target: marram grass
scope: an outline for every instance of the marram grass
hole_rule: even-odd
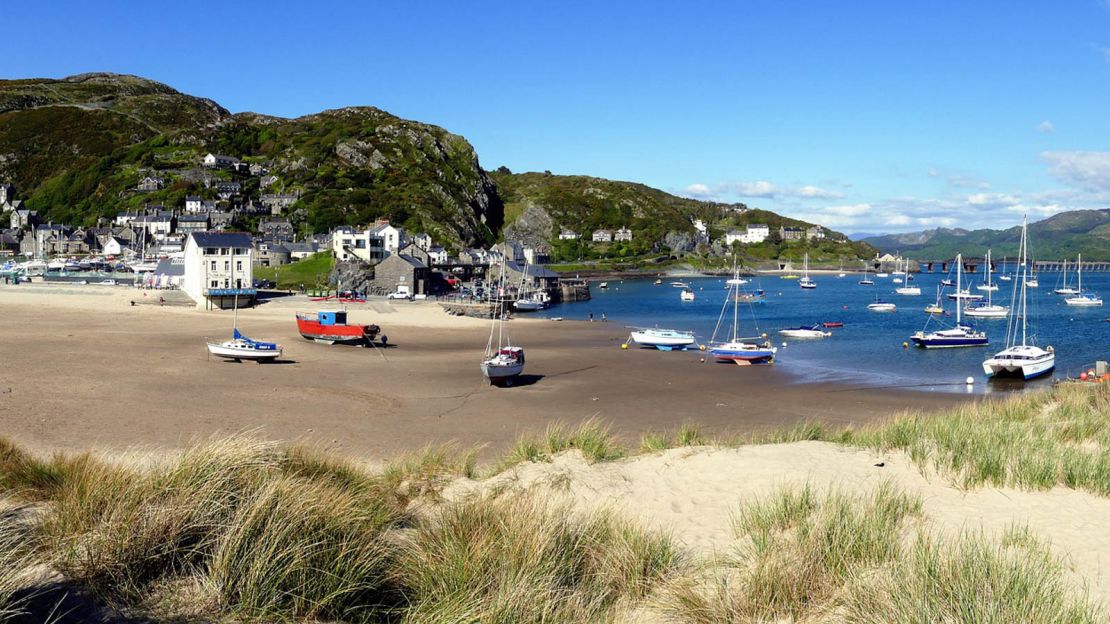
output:
[[[944,541],[928,533],[919,522],[921,502],[883,483],[868,495],[852,495],[834,491],[821,496],[807,487],[780,490],[766,499],[742,506],[737,518],[737,555],[728,565],[674,579],[654,598],[655,607],[675,623],[706,624],[801,621],[900,624],[964,623],[969,624],[1091,624],[1104,621],[1108,614],[1088,602],[1061,564],[1026,531],[1011,531],[1000,540],[971,534]]]
[[[1106,622],[1106,614],[1087,604],[1070,577],[1028,531],[1014,530],[1001,538],[971,535],[945,540],[927,533],[919,501],[884,485],[864,496],[797,488],[737,507],[735,552],[726,565],[702,565],[669,538],[607,513],[583,515],[527,495],[444,502],[437,495],[453,478],[476,475],[475,452],[433,446],[373,470],[315,448],[276,445],[239,435],[201,443],[167,457],[132,463],[89,454],[38,456],[0,440],[0,493],[33,509],[16,528],[0,523],[0,617],[12,614],[44,570],[57,572],[108,604],[157,619],[251,622],[606,622],[631,609],[656,611],[676,622],[837,621],[860,622]],[[1003,401],[987,401],[932,415],[904,415],[860,429],[829,429],[812,423],[746,440],[713,440],[693,425],[644,436],[637,450],[625,449],[605,426],[593,420],[576,427],[553,426],[541,435],[524,437],[493,470],[503,470],[523,461],[547,461],[567,450],[578,450],[591,462],[678,447],[809,440],[904,450],[920,465],[969,487],[1000,484],[1036,488],[1063,486],[1110,496],[1110,387],[1065,387]]]

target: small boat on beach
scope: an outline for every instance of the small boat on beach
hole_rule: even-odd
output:
[[[379,326],[373,324],[361,325],[348,325],[347,320],[347,313],[344,309],[311,313],[296,313],[295,317],[299,333],[306,339],[325,344],[357,344],[363,346],[369,346],[380,332]]]
[[[235,361],[248,360],[260,362],[271,361],[283,355],[281,345],[270,342],[255,341],[242,335],[237,329],[233,329],[233,339],[219,343],[207,343],[208,350],[211,355]]]
[[[815,324],[811,326],[802,326],[782,329],[777,332],[781,335],[794,338],[821,338],[831,336],[832,332],[823,331],[821,324]]]
[[[654,328],[638,328],[630,333],[630,341],[642,347],[651,347],[662,351],[681,350],[696,344],[696,337],[690,332],[670,329]]]
[[[744,338],[739,335],[739,315],[738,311],[739,295],[739,280],[738,276],[730,280],[730,291],[726,297],[718,323],[710,342],[711,346],[709,353],[717,362],[730,362],[741,366],[755,363],[772,362],[777,351],[765,338],[762,343],[746,342],[758,338]],[[733,314],[729,341],[719,343],[714,342],[730,298],[733,304]]]
[[[207,348],[210,355],[235,361],[249,360],[259,362],[272,361],[282,355],[282,346],[272,342],[255,341],[241,334],[237,326],[237,296],[233,304],[233,332],[232,339],[219,343],[207,342]]]
[[[508,332],[505,326],[506,307],[498,301],[496,314],[492,316],[490,334],[480,366],[481,372],[491,385],[511,386],[523,372],[525,364],[525,353],[522,347],[512,345]],[[506,280],[505,269],[503,265],[498,287],[498,292],[504,292],[506,288]]]

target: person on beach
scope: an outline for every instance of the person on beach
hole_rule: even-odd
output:
[[[590,312],[589,315],[589,321],[592,322],[594,321],[594,316],[592,312]]]

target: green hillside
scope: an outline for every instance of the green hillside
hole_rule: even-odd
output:
[[[86,224],[147,203],[181,206],[187,193],[213,198],[216,192],[200,183],[206,175],[232,180],[232,173],[200,171],[201,159],[209,150],[265,165],[279,180],[274,189],[302,194],[292,217],[312,230],[323,231],[342,223],[362,223],[385,217],[414,230],[427,230],[445,243],[478,244],[493,242],[502,222],[502,206],[495,187],[480,166],[475,151],[465,139],[438,127],[401,119],[372,107],[339,109],[295,119],[283,119],[248,113],[232,115],[211,101],[181,94],[166,86],[137,77],[97,74],[54,80],[0,81],[0,143],[6,152],[0,160],[0,180],[12,180],[28,198],[27,205],[56,221]],[[166,178],[167,188],[149,194],[132,191],[144,174]],[[243,178],[244,190],[257,197],[258,178]]]
[[[211,100],[183,94],[166,85],[139,77],[100,73],[57,79],[0,80],[0,181],[14,181],[29,206],[47,220],[85,226],[147,204],[181,207],[187,194],[215,201],[219,181],[239,181],[243,196],[256,199],[264,192],[299,195],[286,214],[302,232],[322,232],[341,224],[364,224],[383,217],[411,231],[426,231],[448,248],[490,244],[503,237],[528,238],[533,242],[554,242],[563,227],[587,235],[596,229],[631,228],[634,240],[600,249],[580,242],[562,244],[565,258],[636,257],[676,250],[695,251],[695,219],[706,223],[715,242],[729,229],[753,222],[804,227],[808,224],[744,206],[683,198],[638,183],[544,173],[485,172],[468,140],[439,127],[403,119],[372,107],[342,108],[290,120],[253,113],[232,114]],[[869,246],[836,242],[780,244],[774,241],[742,250],[753,258],[772,258],[811,248],[813,256],[872,255]],[[201,168],[206,153],[225,154],[266,169],[272,183],[261,189],[262,176]],[[147,175],[165,180],[161,190],[141,193],[135,186]],[[696,254],[719,257],[730,252],[719,244],[696,250]],[[252,227],[245,220],[236,227]]]
[[[1110,209],[1097,210],[1080,210],[1065,212],[1029,225],[1030,251],[1033,258],[1048,259],[1074,258],[1080,252],[1088,260],[1110,260]],[[989,248],[995,257],[1017,255],[1020,238],[1020,226],[1003,230],[982,229],[973,231],[942,229],[914,233],[864,238],[864,241],[886,252],[900,252],[911,259],[928,260],[951,258],[959,253],[969,256],[982,256]]]

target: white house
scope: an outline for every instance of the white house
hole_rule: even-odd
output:
[[[202,308],[207,301],[210,290],[229,289],[247,289],[253,287],[252,261],[252,240],[250,235],[245,233],[219,232],[192,232],[186,242],[184,253],[185,261],[183,289],[197,304],[197,308]]]
[[[577,240],[579,237],[578,233],[568,229],[565,229],[560,232],[559,237],[560,240]]]
[[[342,226],[335,229],[332,233],[332,249],[337,260],[346,261],[356,258],[372,263],[377,263],[390,254],[385,247],[385,240],[379,235],[373,234],[371,229],[359,231],[349,226]]]
[[[812,226],[806,229],[806,236],[807,240],[823,240],[826,236],[826,232],[824,228],[820,226]]]
[[[725,246],[730,246],[738,242],[745,242],[746,233],[736,229],[727,231],[724,237]]]
[[[411,237],[411,242],[415,244],[419,247],[425,250],[430,250],[433,246],[433,241],[431,236],[425,232],[421,232]]]
[[[384,244],[385,250],[390,253],[396,253],[407,243],[404,230],[393,226],[387,221],[377,221],[369,230],[371,236],[376,236],[381,238]]]
[[[694,227],[697,232],[702,235],[708,235],[708,230],[707,226],[702,219],[698,218],[693,223]]]
[[[441,265],[446,264],[449,260],[449,254],[442,246],[431,246],[426,250],[432,263]]]
[[[592,242],[612,242],[613,238],[613,233],[609,230],[603,229],[599,229],[594,231],[592,235]]]
[[[114,236],[109,236],[103,241],[101,253],[107,256],[120,256],[124,254],[125,250],[129,250],[129,245],[124,241]]]
[[[173,218],[169,215],[162,214],[158,215],[147,215],[139,216],[131,220],[130,223],[133,227],[143,228],[147,230],[148,235],[157,241],[161,241],[173,231]]]
[[[198,196],[187,196],[185,200],[185,211],[191,213],[197,213],[201,211],[203,207],[203,200]]]
[[[209,153],[203,158],[203,166],[210,168],[229,168],[237,165],[240,161],[236,158],[224,155]]]
[[[633,234],[631,230],[627,228],[623,227],[615,232],[613,236],[613,240],[618,241],[631,241],[633,238]]]

